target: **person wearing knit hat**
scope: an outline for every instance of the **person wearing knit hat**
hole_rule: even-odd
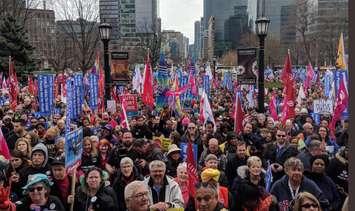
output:
[[[216,169],[208,168],[207,168],[203,170],[201,174],[201,181],[204,183],[209,183],[216,186],[218,191],[218,201],[223,204],[224,208],[226,208],[228,209],[230,205],[231,204],[229,200],[233,199],[232,198],[230,193],[226,187],[220,185],[218,181],[219,181],[220,175],[220,171]]]
[[[48,177],[44,174],[39,173],[29,176],[27,183],[23,188],[25,196],[22,200],[16,202],[17,211],[22,211],[30,209],[33,210],[51,210],[64,211],[65,209],[62,203],[58,197],[50,195],[50,187],[53,183],[49,181]]]

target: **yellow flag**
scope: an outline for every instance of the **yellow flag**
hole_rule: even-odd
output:
[[[339,41],[337,54],[336,67],[340,69],[346,70],[345,54],[344,45],[343,33],[341,33]]]

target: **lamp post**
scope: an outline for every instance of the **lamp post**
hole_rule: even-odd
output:
[[[104,49],[104,64],[105,84],[105,108],[107,108],[107,102],[110,98],[111,78],[110,72],[109,57],[109,53],[108,48],[109,50],[109,43],[111,30],[112,28],[110,24],[106,23],[101,23],[99,27],[99,29],[100,37],[103,43]]]
[[[215,80],[216,76],[216,59],[217,61],[216,57],[213,57],[213,77]]]
[[[264,87],[264,52],[265,40],[270,22],[269,18],[263,17],[258,17],[255,22],[256,26],[256,32],[259,38],[259,45],[258,66],[259,75],[258,80],[258,109],[260,113],[264,113],[265,112],[264,103],[265,92]]]

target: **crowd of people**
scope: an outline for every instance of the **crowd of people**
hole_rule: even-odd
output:
[[[348,191],[348,120],[338,122],[335,138],[330,138],[329,126],[330,118],[323,117],[318,125],[309,113],[307,101],[298,107],[296,117],[288,120],[285,125],[273,120],[268,113],[258,113],[252,108],[246,109],[242,132],[238,134],[234,132],[234,121],[230,115],[233,105],[234,94],[220,87],[212,92],[211,105],[215,118],[215,123],[208,121],[204,123],[198,119],[199,108],[197,104],[181,115],[176,115],[169,106],[157,113],[139,103],[139,115],[129,120],[130,129],[122,127],[119,103],[115,113],[106,112],[96,113],[85,107],[79,119],[71,123],[71,129],[83,127],[83,149],[81,161],[75,174],[65,168],[65,105],[57,98],[56,105],[62,112],[49,116],[35,116],[38,100],[25,91],[20,93],[18,105],[13,111],[6,102],[0,109],[1,125],[2,132],[12,157],[8,160],[1,156],[0,189],[0,211],[29,210],[43,210],[120,211],[166,210],[170,209],[210,211],[224,210],[247,211],[287,210],[300,211],[311,210],[336,211],[341,210],[347,205]],[[194,150],[197,158],[196,165],[198,180],[194,187],[191,187],[189,167],[182,152],[182,144],[192,143],[197,146]],[[166,150],[153,139],[162,136],[170,139],[172,143]]]

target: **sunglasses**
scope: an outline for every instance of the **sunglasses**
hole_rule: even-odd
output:
[[[36,189],[38,193],[39,192],[40,192],[45,188],[41,186],[37,187],[33,187],[29,188],[29,192],[34,192]]]
[[[275,135],[278,137],[286,137],[286,135]]]
[[[311,207],[314,208],[318,208],[318,205],[316,204],[307,203],[300,206],[303,208],[306,208],[307,209]]]

